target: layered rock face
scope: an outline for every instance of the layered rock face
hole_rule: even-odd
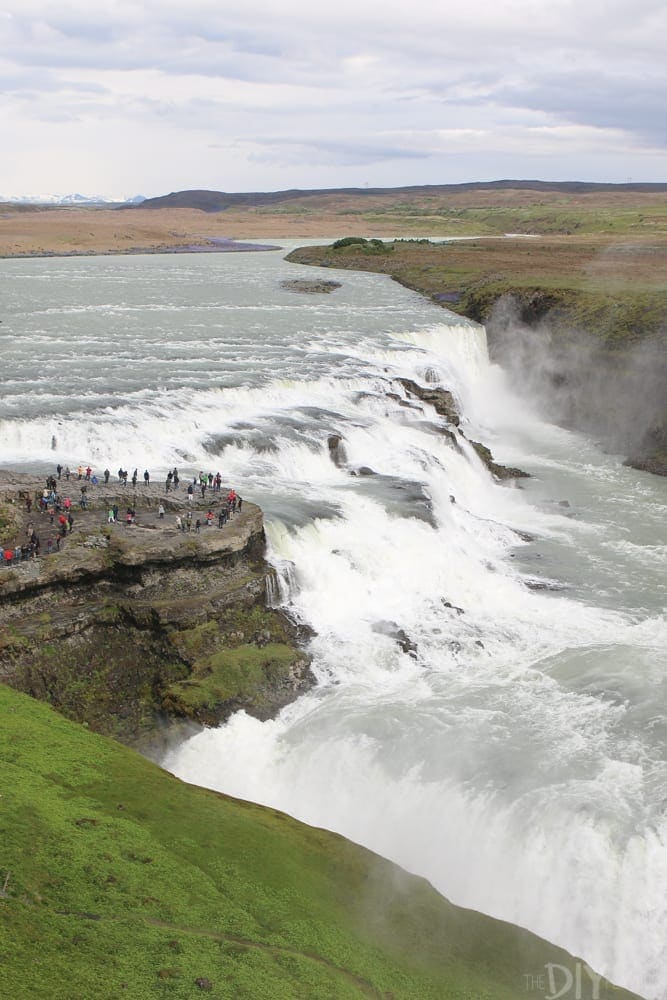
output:
[[[69,717],[130,743],[145,739],[167,720],[190,720],[202,724],[217,724],[240,707],[262,719],[269,717],[313,683],[308,658],[298,644],[299,628],[281,612],[267,608],[267,588],[273,573],[264,558],[265,542],[262,511],[248,502],[221,528],[204,525],[211,498],[192,502],[192,525],[201,520],[201,530],[180,531],[175,518],[190,506],[184,497],[165,496],[153,488],[90,487],[88,509],[75,509],[73,530],[63,538],[59,551],[46,552],[55,532],[48,513],[40,513],[34,502],[44,482],[33,477],[2,473],[0,479],[3,543],[8,546],[24,540],[29,523],[40,539],[40,555],[0,569],[0,681],[48,702]],[[137,512],[135,524],[108,523],[107,510],[116,502],[122,519],[128,506]],[[26,511],[26,497],[34,500],[31,515]],[[161,518],[158,511],[160,501],[166,510]]]

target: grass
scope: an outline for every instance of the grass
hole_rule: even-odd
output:
[[[0,685],[0,752],[1,770],[0,859],[0,902],[0,997],[60,1000],[144,1000],[151,997],[188,998],[207,994],[219,998],[331,998],[380,997],[411,1000],[514,1000],[523,993],[526,974],[543,972],[546,961],[572,966],[570,956],[523,930],[450,905],[425,882],[337,836],[299,823],[278,812],[186,785],[124,747],[64,719],[43,704]],[[632,995],[603,986],[600,997],[621,1000]]]
[[[293,647],[278,643],[270,643],[261,648],[247,643],[228,649],[221,649],[199,661],[191,676],[184,680],[170,685],[166,691],[165,703],[169,709],[174,709],[180,714],[197,718],[203,710],[213,710],[222,703],[239,699],[260,706],[263,689],[269,684],[272,688],[283,679],[288,680],[290,667],[301,656]]]

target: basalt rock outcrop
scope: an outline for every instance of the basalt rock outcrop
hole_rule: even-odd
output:
[[[334,464],[339,468],[343,468],[347,461],[347,457],[341,434],[330,434],[327,441],[330,457]]]
[[[476,453],[495,478],[502,480],[507,480],[517,478],[527,478],[529,474],[518,468],[508,467],[496,462],[489,448],[482,443],[468,439],[459,426],[461,420],[458,407],[455,398],[449,390],[428,386],[422,386],[412,380],[400,378],[397,380],[407,394],[433,406],[437,414],[445,418],[447,422],[457,428],[457,433],[464,439],[469,440]],[[443,432],[448,438],[453,446],[460,450],[460,446],[455,433],[450,429],[444,428]]]
[[[440,388],[421,386],[409,379],[399,378],[397,380],[407,393],[433,406],[437,413],[442,416],[455,426],[459,425],[460,417],[457,405],[453,395],[450,391]]]
[[[89,509],[75,511],[73,532],[64,538],[60,551],[44,554],[53,530],[48,513],[25,513],[25,497],[40,495],[42,483],[32,477],[0,474],[1,533],[4,544],[15,544],[25,532],[28,516],[41,540],[41,555],[0,571],[0,681],[46,701],[67,716],[129,743],[144,739],[167,720],[186,720],[214,726],[240,707],[260,718],[267,718],[313,683],[308,657],[299,646],[299,628],[282,612],[266,607],[273,571],[264,560],[265,542],[262,511],[248,502],[223,528],[202,526],[199,532],[177,530],[175,515],[187,506],[184,497],[160,497],[165,508],[164,518],[158,515],[158,491],[89,488]],[[107,523],[106,511],[114,499],[137,510],[137,524]],[[203,520],[209,501],[193,502],[193,519]]]
[[[624,464],[631,467],[658,475],[667,476],[667,409],[661,423],[649,428],[645,433],[638,446],[626,460]]]
[[[518,468],[505,466],[495,461],[489,448],[483,444],[468,438],[460,427],[461,417],[457,403],[452,392],[441,387],[423,386],[410,379],[398,378],[394,380],[401,387],[408,398],[404,399],[397,393],[391,391],[386,393],[387,398],[406,408],[414,408],[424,413],[424,408],[410,401],[414,398],[433,407],[438,416],[442,417],[446,424],[432,424],[442,436],[446,437],[452,447],[459,452],[463,451],[461,442],[468,441],[478,456],[495,478],[502,481],[518,478],[528,478],[529,474]],[[337,467],[343,469],[347,467],[348,459],[343,436],[339,433],[332,433],[326,438],[330,458]],[[352,476],[376,476],[378,472],[367,466],[360,466],[349,471]],[[435,373],[430,369],[433,378]]]

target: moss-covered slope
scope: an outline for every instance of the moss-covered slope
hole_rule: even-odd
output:
[[[338,836],[303,825],[280,813],[186,785],[126,748],[67,720],[42,703],[0,685],[0,760],[2,776],[0,834],[0,997],[56,1000],[211,996],[225,998],[330,998],[361,997],[513,1000],[525,992],[526,976],[541,974],[547,961],[573,967],[572,957],[523,930],[450,905],[427,884]],[[603,985],[600,997],[628,998],[629,993]]]

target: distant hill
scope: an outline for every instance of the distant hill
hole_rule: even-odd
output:
[[[180,208],[195,209],[215,213],[234,208],[272,205],[317,196],[419,196],[433,196],[478,191],[492,191],[525,190],[579,194],[615,192],[620,193],[667,193],[667,183],[637,183],[615,184],[572,181],[568,182],[551,182],[535,180],[497,180],[497,181],[439,185],[420,185],[390,188],[376,188],[292,189],[274,192],[249,192],[233,193],[205,190],[186,190],[143,200],[140,207],[149,209]]]

